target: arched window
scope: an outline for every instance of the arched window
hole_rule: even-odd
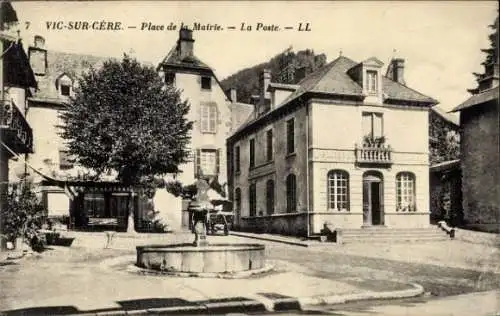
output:
[[[255,216],[256,214],[256,186],[255,184],[251,184],[249,188],[249,216]]]
[[[349,210],[349,175],[346,171],[340,170],[331,170],[328,174],[327,178],[328,192],[328,208],[331,209],[340,211],[343,210]]]
[[[270,179],[270,180],[267,181],[266,186],[266,202],[267,214],[270,215],[274,213],[274,200],[275,200],[274,196],[275,192],[274,187],[274,181]]]
[[[297,208],[297,202],[296,181],[296,176],[293,174],[291,174],[287,176],[286,181],[286,209],[288,213],[295,212],[296,212]]]
[[[235,198],[234,196],[235,205],[234,205],[237,216],[239,216],[241,211],[241,190],[240,188],[236,188],[235,191]]]
[[[413,173],[407,172],[401,172],[396,175],[396,211],[416,211],[415,194],[415,177]]]

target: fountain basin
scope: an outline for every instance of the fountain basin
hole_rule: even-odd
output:
[[[258,244],[212,244],[202,247],[196,247],[191,244],[175,244],[173,245],[154,245],[136,246],[137,256],[136,266],[143,268],[161,271],[174,272],[209,273],[229,273],[262,269],[265,265],[265,249],[264,245]]]

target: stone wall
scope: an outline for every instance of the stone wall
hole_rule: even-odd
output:
[[[499,145],[498,100],[461,111],[461,122],[462,130],[461,141],[462,183],[464,218],[467,225],[472,225],[479,229],[484,225],[484,229],[500,231],[500,173],[499,169],[500,162]]]

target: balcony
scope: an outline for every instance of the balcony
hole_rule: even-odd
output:
[[[385,144],[385,140],[382,136],[381,138],[373,140],[365,138],[361,146],[355,145],[355,154],[356,164],[361,165],[384,166],[389,166],[393,163],[392,158],[392,148],[388,145]]]
[[[2,141],[14,151],[19,154],[29,153],[33,153],[33,134],[32,130],[24,116],[12,100],[1,100],[0,119],[0,129]]]

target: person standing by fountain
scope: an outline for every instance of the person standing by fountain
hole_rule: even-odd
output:
[[[212,206],[207,193],[209,189],[209,185],[207,181],[200,177],[196,183],[197,193],[193,207],[192,206],[193,212],[193,228],[195,235],[195,239],[193,243],[194,246],[208,246],[208,242],[206,239],[206,229],[207,215]]]

